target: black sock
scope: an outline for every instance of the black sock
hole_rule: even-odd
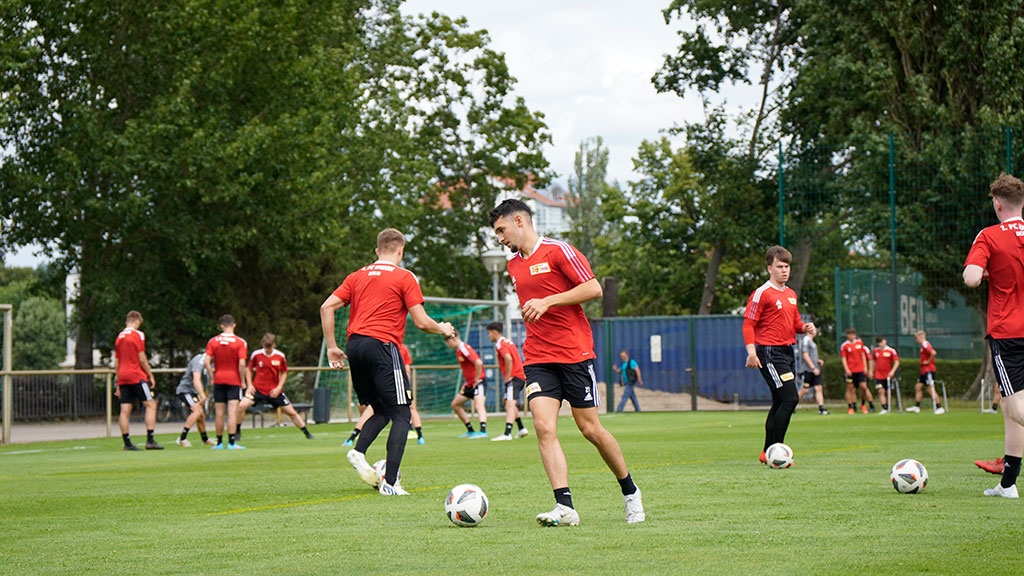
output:
[[[1004,469],[1000,485],[1004,488],[1008,488],[1014,485],[1021,469],[1022,458],[1004,455]]]
[[[942,404],[940,403],[936,403],[936,410],[942,408]]]
[[[235,434],[230,434],[229,437],[229,444],[235,444],[237,443],[237,439]]]
[[[480,422],[480,429],[481,433],[486,433],[486,422]]]
[[[303,426],[300,430],[307,438],[311,437],[311,433],[309,432],[305,426]]]
[[[469,433],[471,433],[475,432],[471,422],[466,422],[465,425]]]
[[[147,430],[147,443],[155,443],[155,441],[153,437],[154,431],[155,430]]]
[[[853,403],[849,403],[848,406],[850,409],[854,409],[856,408],[856,404],[855,402]]]
[[[222,436],[223,435],[219,434],[217,436],[217,444],[219,445],[223,443],[222,440]]]
[[[236,428],[235,433],[233,436],[234,440],[231,440],[231,443],[235,443],[240,440],[242,431],[242,427],[239,424]]]
[[[132,444],[130,437],[130,434],[122,434],[123,441],[125,446],[128,446]]]
[[[819,405],[818,408],[819,408],[819,412],[824,412],[825,410],[825,409],[824,405]]]
[[[564,488],[559,488],[553,490],[556,502],[558,504],[564,505],[570,508],[573,508],[570,490],[567,486]]]
[[[861,406],[864,406],[865,405],[865,401],[863,400],[861,400],[860,403]]]
[[[349,438],[349,440],[354,441],[359,435],[362,429],[358,428],[354,428]]]
[[[873,403],[874,402],[869,402],[869,408],[874,411],[875,407]]]
[[[889,406],[888,404],[882,404],[882,409],[884,410],[888,410]]]
[[[525,427],[521,419],[521,417],[517,417],[515,421],[519,430],[521,430],[525,428]]]
[[[917,407],[920,407],[921,402],[915,402],[915,406]]]
[[[993,412],[997,411],[998,407],[998,404],[994,403],[992,405],[992,410]]]
[[[423,437],[422,431],[422,427],[416,427],[415,430],[417,434],[418,439]]]
[[[186,441],[189,430],[189,427],[184,427],[179,439],[182,441]]]
[[[618,479],[622,492],[623,496],[634,494],[638,489],[632,479],[630,474],[627,473],[626,477],[622,479]]]
[[[504,435],[509,436],[511,435],[512,428],[512,424],[510,423],[506,423]]]
[[[201,431],[200,433],[203,441],[205,443],[209,440],[208,433],[207,435],[206,431]]]

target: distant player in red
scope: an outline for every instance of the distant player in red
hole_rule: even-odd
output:
[[[145,353],[145,335],[138,329],[143,321],[142,314],[133,310],[127,314],[125,328],[117,337],[115,343],[114,370],[117,375],[117,390],[115,394],[119,397],[120,405],[119,423],[124,445],[124,451],[141,450],[131,442],[129,431],[130,418],[133,408],[132,400],[137,400],[145,407],[145,422],[147,430],[147,441],[145,446],[146,450],[163,450],[162,446],[156,443],[153,436],[156,422],[156,402],[153,396],[151,386],[155,381]]]
[[[867,384],[867,369],[869,362],[869,350],[858,337],[855,329],[849,327],[846,331],[847,341],[843,343],[840,349],[840,355],[843,366],[847,384],[846,398],[849,414],[854,414],[856,410],[857,391],[861,393],[861,411],[865,414],[869,412],[869,407],[865,405],[865,401],[869,403],[871,413],[875,410],[873,403],[873,398]]]
[[[906,409],[910,412],[920,413],[920,406],[923,396],[923,388],[927,387],[935,407],[934,411],[935,415],[943,415],[945,411],[935,390],[935,375],[936,371],[935,364],[936,351],[928,341],[925,330],[920,330],[915,333],[914,337],[920,348],[920,361],[921,375],[915,386],[915,405]]]
[[[307,428],[304,419],[294,408],[283,390],[287,377],[288,367],[285,355],[275,348],[276,342],[276,335],[267,332],[261,339],[261,349],[257,350],[250,356],[247,368],[248,385],[243,398],[239,403],[237,417],[239,422],[243,422],[245,414],[249,407],[259,403],[266,403],[276,408],[282,408],[283,412],[290,417],[295,426],[309,439],[314,438]]]
[[[451,336],[445,338],[445,344],[456,351],[456,358],[463,375],[464,385],[460,387],[452,401],[451,408],[462,423],[466,426],[467,432],[459,437],[475,439],[487,438],[486,423],[487,418],[485,400],[484,364],[476,351],[460,339],[457,329]],[[478,415],[480,426],[480,432],[474,431],[470,419],[462,405],[471,401]]]
[[[872,371],[874,375],[876,389],[882,405],[881,415],[889,412],[891,385],[900,365],[900,361],[897,351],[893,348],[888,346],[885,337],[880,336],[876,338],[876,347],[871,351]]]
[[[243,385],[246,380],[247,343],[234,333],[236,326],[234,317],[226,313],[218,320],[222,333],[209,340],[206,346],[204,364],[208,373],[212,375],[217,443],[212,449],[219,450],[224,449],[223,438],[226,411],[229,436],[228,449],[245,449],[237,443],[237,437],[240,426],[238,415],[238,406],[241,400]]]
[[[503,395],[506,412],[506,426],[503,434],[491,440],[494,441],[507,441],[513,439],[512,432],[513,423],[517,424],[518,430],[515,438],[521,438],[529,434],[528,430],[523,424],[517,408],[517,399],[522,391],[525,384],[525,374],[519,352],[515,344],[503,335],[503,326],[501,322],[492,322],[487,327],[487,336],[495,345],[497,361],[504,385]]]
[[[814,324],[801,322],[796,293],[786,286],[790,273],[791,252],[780,246],[774,246],[766,252],[765,259],[769,280],[750,295],[745,310],[743,328],[743,336],[747,353],[746,367],[759,369],[771,392],[772,404],[766,419],[764,444],[759,460],[766,464],[765,449],[776,443],[783,443],[791,417],[798,403],[799,397],[794,369],[796,334],[806,333],[813,338],[817,333]]]
[[[398,484],[397,478],[411,422],[412,394],[399,349],[404,337],[407,315],[419,330],[448,337],[454,332],[450,323],[438,323],[429,317],[422,306],[424,301],[416,276],[400,266],[404,251],[405,239],[401,232],[390,228],[379,232],[377,239],[377,261],[348,275],[344,281],[321,305],[320,314],[328,361],[333,368],[342,369],[347,355],[350,362],[351,377],[360,402],[373,407],[373,414],[366,422],[354,448],[348,452],[347,459],[365,483],[379,486],[379,494],[389,496],[410,494]],[[387,441],[387,463],[384,478],[380,479],[366,460],[365,454],[371,444],[390,421],[391,426]],[[335,311],[346,305],[350,306],[346,348],[347,354],[338,346],[335,334]]]
[[[602,425],[598,416],[599,397],[594,367],[593,336],[581,304],[601,297],[604,292],[585,257],[570,244],[538,236],[533,226],[531,209],[520,200],[508,199],[489,212],[489,222],[500,242],[515,254],[508,264],[508,271],[517,292],[527,333],[523,348],[525,360],[526,395],[534,420],[542,461],[554,493],[557,505],[552,511],[538,515],[536,519],[543,526],[577,526],[581,518],[573,507],[569,488],[567,462],[557,435],[558,412],[564,399],[569,402],[575,422],[585,438],[595,446],[619,483],[623,495],[628,523],[643,522],[645,518],[641,494],[632,479],[617,441]]]
[[[1021,214],[1024,203],[1024,183],[1012,176],[1003,174],[990,185],[993,208],[1000,223],[986,228],[978,234],[967,256],[963,277],[967,286],[978,287],[984,278],[988,279],[987,335],[1001,395],[1005,434],[1002,479],[996,487],[984,491],[984,495],[1018,498],[1016,480],[1020,472],[1024,445],[1024,394],[1019,394],[1024,388],[1024,286],[1024,219]]]

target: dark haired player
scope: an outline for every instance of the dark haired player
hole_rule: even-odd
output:
[[[243,339],[234,334],[236,326],[234,317],[226,313],[218,320],[222,333],[209,340],[205,352],[204,365],[208,373],[212,374],[215,409],[215,422],[217,442],[211,449],[224,450],[223,437],[226,410],[229,441],[227,449],[245,449],[236,442],[240,423],[237,417],[237,410],[242,394],[242,385],[245,381],[245,372],[247,353],[247,344]]]
[[[145,408],[145,421],[147,432],[147,441],[145,446],[147,450],[163,450],[153,437],[156,419],[156,404],[150,385],[155,382],[151,369],[145,354],[145,335],[138,330],[143,320],[142,315],[133,309],[126,316],[125,328],[117,337],[115,343],[114,370],[117,375],[117,394],[120,404],[119,424],[125,451],[141,450],[131,442],[129,430],[130,418],[133,407],[133,400],[138,400]]]
[[[963,276],[966,286],[978,287],[987,276],[989,284],[989,297],[987,313],[987,334],[1002,399],[1005,433],[1002,478],[996,487],[984,491],[984,495],[1018,499],[1016,480],[1020,472],[1024,443],[1024,394],[1019,394],[1024,388],[1024,278],[1024,220],[1021,215],[1024,204],[1024,183],[1012,176],[1002,174],[990,186],[993,208],[1000,223],[983,229],[976,237],[967,257]]]
[[[456,393],[451,403],[452,410],[462,423],[466,426],[467,430],[460,438],[480,439],[488,437],[486,426],[487,417],[485,399],[484,364],[478,353],[470,346],[461,340],[458,331],[454,330],[452,334],[444,338],[446,346],[456,351],[456,358],[462,372],[464,384]],[[472,402],[478,416],[480,427],[480,431],[474,431],[470,418],[463,407],[466,402]]]
[[[881,336],[876,336],[876,346],[871,353],[871,361],[875,382],[876,391],[882,405],[881,415],[889,412],[892,381],[901,364],[897,351],[893,348],[888,346],[885,338]]]
[[[175,442],[178,446],[191,447],[191,443],[187,438],[191,426],[195,425],[201,436],[203,443],[211,446],[216,444],[207,434],[205,422],[206,418],[204,406],[206,401],[206,393],[208,389],[209,377],[204,367],[205,353],[200,353],[193,356],[188,363],[185,371],[175,391],[183,406],[189,406],[189,414],[186,419],[182,432]]]
[[[504,384],[504,398],[506,413],[506,424],[504,433],[491,441],[508,441],[513,439],[512,432],[513,423],[517,424],[518,430],[515,438],[522,438],[530,433],[525,427],[519,414],[516,402],[525,384],[525,374],[519,352],[515,344],[503,335],[503,326],[501,322],[492,322],[487,327],[487,336],[495,345],[497,360]]]
[[[275,408],[282,408],[285,414],[289,416],[296,427],[310,440],[315,438],[307,429],[304,419],[294,408],[283,390],[287,377],[288,367],[285,355],[275,348],[276,342],[276,335],[267,332],[261,339],[261,349],[254,351],[249,360],[247,368],[248,385],[245,394],[238,407],[238,421],[243,421],[247,408],[259,403],[266,403]]]
[[[525,358],[526,394],[533,417],[543,464],[554,493],[556,505],[552,511],[540,514],[535,518],[543,526],[579,525],[580,518],[573,506],[569,488],[567,462],[557,435],[558,412],[564,399],[569,402],[575,422],[585,438],[595,446],[619,483],[624,498],[627,523],[644,522],[645,515],[640,492],[632,479],[617,441],[602,425],[598,416],[599,395],[596,386],[592,331],[580,304],[603,296],[602,288],[585,257],[570,244],[538,236],[533,226],[531,209],[520,200],[508,199],[489,212],[489,221],[500,242],[515,254],[508,264],[508,270],[519,298],[527,333],[523,348]]]
[[[399,265],[404,254],[405,239],[400,231],[390,228],[379,232],[377,239],[377,261],[348,275],[344,281],[321,305],[320,314],[329,365],[342,369],[346,355],[336,343],[334,313],[343,306],[350,305],[346,347],[353,385],[361,402],[373,407],[373,414],[366,422],[354,447],[346,456],[364,482],[376,486],[378,477],[365,458],[366,451],[387,424],[392,422],[387,441],[386,474],[379,484],[379,493],[383,495],[405,495],[409,494],[396,481],[411,424],[410,407],[412,396],[399,349],[404,336],[407,314],[421,331],[446,336],[453,334],[452,324],[445,322],[438,323],[428,316],[423,306],[424,301],[417,278]]]
[[[759,369],[771,392],[772,402],[765,424],[765,440],[759,459],[762,463],[766,463],[765,450],[771,445],[784,442],[789,423],[799,399],[794,370],[794,358],[793,347],[796,342],[795,334],[804,333],[814,337],[817,333],[814,324],[802,322],[798,308],[796,292],[786,286],[790,273],[791,252],[780,246],[774,246],[767,251],[765,258],[769,280],[751,294],[746,307],[743,329],[743,336],[747,352],[746,367]]]

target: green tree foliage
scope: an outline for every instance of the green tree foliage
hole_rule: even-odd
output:
[[[58,300],[34,296],[25,300],[19,305],[13,320],[13,367],[18,370],[45,369],[56,369],[65,356],[66,323],[62,304]]]
[[[574,172],[569,178],[566,198],[567,210],[572,222],[568,240],[580,250],[592,263],[595,257],[595,241],[606,233],[607,224],[601,209],[602,198],[611,192],[612,186],[607,181],[608,150],[600,136],[582,140],[574,159]]]

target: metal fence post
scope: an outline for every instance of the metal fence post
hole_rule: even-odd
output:
[[[112,386],[112,372],[106,373],[105,382],[106,428],[106,436],[111,438],[112,430],[112,395],[113,391]]]
[[[697,399],[699,390],[697,379],[696,355],[695,318],[691,315],[688,319],[688,332],[690,360],[690,367],[689,372],[691,388],[691,411],[698,411],[698,403]]]
[[[11,443],[11,422],[13,415],[13,394],[10,374],[5,373],[3,377],[2,400],[2,436],[0,440],[4,444]],[[9,373],[12,369],[12,342],[13,312],[12,305],[4,304],[0,308],[3,312],[3,371]]]

